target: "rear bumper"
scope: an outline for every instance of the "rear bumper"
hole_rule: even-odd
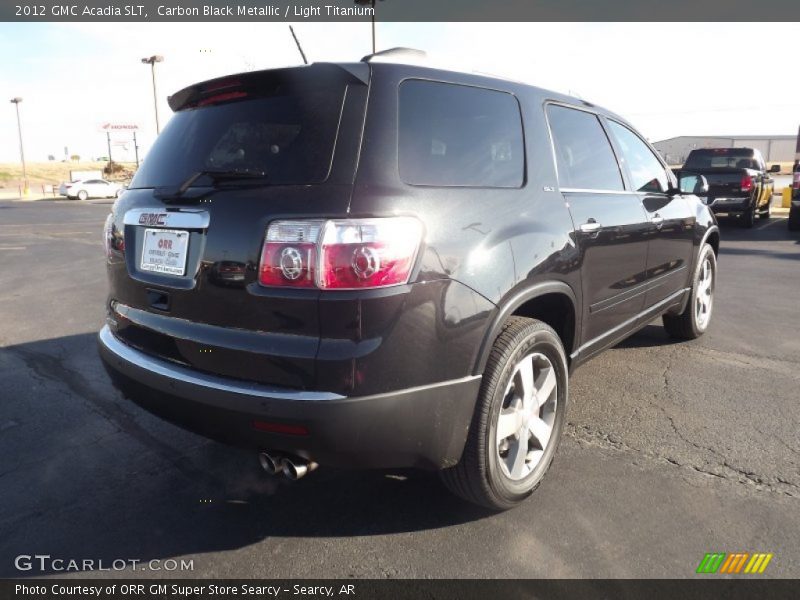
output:
[[[291,453],[324,464],[343,467],[376,468],[412,467],[438,469],[456,464],[461,457],[480,385],[480,376],[471,377],[371,396],[345,397],[338,394],[274,387],[210,375],[143,353],[117,339],[106,325],[97,338],[101,358],[116,387],[126,396],[144,408],[191,431],[238,446]],[[304,434],[273,433],[255,429],[254,423],[293,427]]]
[[[715,198],[709,201],[708,206],[713,213],[720,214],[740,213],[747,212],[752,206],[752,198],[748,197],[741,197],[723,198]]]

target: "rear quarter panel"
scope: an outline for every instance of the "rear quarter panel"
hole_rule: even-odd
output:
[[[469,343],[454,347],[450,341],[437,335],[421,336],[415,350],[425,361],[448,355],[448,362],[459,364],[453,371],[467,374],[476,357],[479,346],[498,308],[520,291],[539,282],[554,280],[566,283],[580,300],[579,270],[580,258],[573,239],[573,224],[567,207],[558,189],[548,134],[543,115],[543,97],[533,88],[480,77],[419,69],[374,65],[369,105],[359,167],[350,208],[353,216],[408,214],[418,216],[426,226],[424,244],[413,281],[431,283],[442,280],[454,280],[471,291],[459,291],[460,301],[453,303],[453,291],[439,306],[458,304],[459,319],[453,323],[453,311],[448,315],[440,310],[434,320],[449,324],[447,329],[452,337],[466,323],[481,335],[471,335]],[[489,88],[511,93],[517,98],[523,118],[526,159],[525,183],[518,189],[436,187],[409,185],[400,180],[398,164],[398,87],[404,79],[423,79]]]

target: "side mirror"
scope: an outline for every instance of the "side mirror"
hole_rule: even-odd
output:
[[[769,172],[772,173],[780,173],[781,169],[781,166],[778,164],[774,164],[770,167]]]
[[[679,181],[679,189],[681,193],[686,194],[707,195],[709,188],[708,180],[702,175],[694,174],[685,174],[680,176]]]

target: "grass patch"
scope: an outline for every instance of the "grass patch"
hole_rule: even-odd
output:
[[[53,162],[31,163],[26,164],[28,181],[31,186],[44,184],[57,185],[64,181],[68,181],[70,170],[93,170],[102,171],[108,162],[72,162],[66,163],[51,161]],[[17,185],[23,181],[22,166],[18,163],[0,163],[0,181],[6,183],[13,182]],[[135,163],[122,163],[122,165],[131,171],[135,171]]]

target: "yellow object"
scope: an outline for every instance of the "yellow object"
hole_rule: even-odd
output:
[[[783,189],[782,194],[782,208],[791,208],[792,188],[787,186]]]

